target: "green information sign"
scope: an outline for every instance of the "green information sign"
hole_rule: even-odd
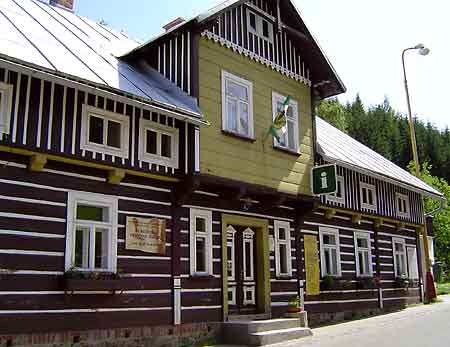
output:
[[[311,179],[312,185],[312,190],[313,194],[318,195],[328,194],[335,193],[337,189],[336,174],[336,166],[333,164],[326,164],[328,165],[317,166],[312,168],[312,175]]]

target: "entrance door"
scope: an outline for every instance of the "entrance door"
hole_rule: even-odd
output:
[[[255,267],[256,261],[256,238],[255,231],[248,227],[229,225],[227,229],[227,258],[228,262],[227,266],[228,278],[228,301],[230,314],[255,314],[257,305],[256,298],[257,298],[256,271]]]

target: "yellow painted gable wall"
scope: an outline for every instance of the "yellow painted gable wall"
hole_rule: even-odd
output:
[[[290,193],[310,194],[310,170],[313,164],[312,151],[312,129],[310,88],[301,83],[231,50],[203,37],[199,41],[199,105],[207,120],[211,123],[210,127],[202,128],[200,132],[200,169],[203,173],[270,187]],[[250,142],[240,139],[222,133],[221,80],[221,73],[222,69],[253,82],[253,117],[255,142]],[[272,118],[272,90],[284,95],[289,95],[298,102],[299,120],[299,132],[300,156],[293,155],[273,148],[272,137],[268,136],[263,143],[263,138],[271,124]]]

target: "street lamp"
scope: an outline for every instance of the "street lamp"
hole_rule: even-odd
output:
[[[416,46],[407,48],[403,50],[402,55],[402,61],[404,77],[404,83],[407,102],[409,123],[411,142],[412,149],[415,168],[415,173],[418,178],[420,178],[420,170],[415,132],[411,109],[409,92],[408,87],[406,74],[405,61],[405,52],[412,50],[417,50],[419,54],[425,56],[429,54],[430,50],[422,44],[417,44]],[[423,228],[422,237],[424,248],[425,268],[425,290],[428,301],[432,301],[436,298],[436,294],[433,277],[430,269],[431,265],[430,260],[428,242],[427,228],[426,224]]]
[[[420,169],[418,156],[416,139],[414,125],[413,121],[412,116],[408,86],[406,74],[405,61],[405,52],[412,50],[418,50],[418,54],[425,56],[429,54],[430,50],[422,44],[417,44],[416,46],[407,48],[403,50],[402,55],[402,61],[404,77],[404,83],[407,102],[409,122],[410,133],[412,150],[415,168],[416,177],[420,177]]]

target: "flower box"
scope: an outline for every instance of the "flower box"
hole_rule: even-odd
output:
[[[113,293],[117,292],[122,290],[122,284],[120,279],[82,279],[64,278],[64,289],[66,293],[68,292],[70,293],[84,291],[107,291]]]

